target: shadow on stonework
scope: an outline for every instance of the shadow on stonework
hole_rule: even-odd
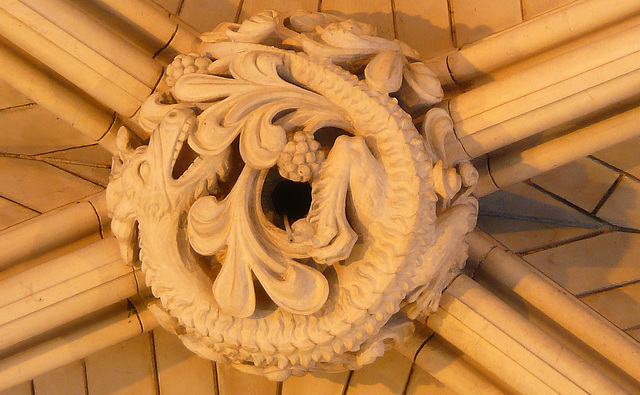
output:
[[[628,325],[620,321],[620,317],[628,316],[640,310],[640,302],[619,289],[626,284],[640,279],[640,268],[634,263],[640,251],[640,234],[616,231],[616,227],[565,202],[533,184],[521,183],[504,189],[480,199],[480,210],[479,227],[514,251],[552,280],[573,294],[592,304],[592,295],[601,294],[593,299],[614,298],[606,306],[617,306],[599,311],[596,305],[592,306],[601,314],[623,329]],[[524,304],[513,308],[532,316],[536,316],[535,310]],[[627,312],[621,311],[623,305],[633,310]]]

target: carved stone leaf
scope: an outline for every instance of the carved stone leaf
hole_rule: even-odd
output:
[[[388,50],[401,52],[403,47],[397,42],[373,36],[372,28],[368,25],[359,23],[352,20],[346,20],[339,23],[332,23],[325,27],[321,34],[302,33],[300,37],[303,50],[311,55],[316,57],[329,59],[334,63],[351,71],[356,71],[367,64],[376,53]]]
[[[278,73],[278,68],[284,64],[281,55],[276,53],[254,51],[240,54],[233,59],[228,67],[234,79],[211,75],[191,74],[179,78],[174,88],[174,95],[181,100],[204,102],[220,100],[202,113],[199,118],[199,127],[188,143],[199,154],[218,154],[226,149],[240,133],[240,152],[244,162],[255,169],[268,168],[275,163],[286,142],[285,130],[281,125],[276,125],[272,122],[280,113],[292,110],[311,113],[343,114],[343,112],[317,94],[294,85],[282,79]]]
[[[323,59],[328,59],[335,64],[350,70],[358,70],[363,66],[378,52],[378,48],[346,48],[336,47],[327,44],[320,40],[320,36],[303,33],[300,38],[302,47],[305,52],[315,57]]]
[[[212,287],[213,294],[215,299],[223,310],[236,317],[249,317],[254,313],[256,304],[256,299],[250,265],[244,244],[238,243],[235,237],[228,242],[228,249],[225,261]]]
[[[280,307],[293,313],[302,314],[310,314],[321,308],[328,296],[328,282],[322,274],[314,269],[287,258],[277,252],[275,247],[261,234],[257,212],[258,208],[256,196],[260,196],[259,179],[259,172],[245,167],[231,193],[221,203],[213,196],[204,197],[196,201],[189,212],[188,232],[191,245],[201,255],[213,255],[227,245],[227,253],[221,270],[213,284],[213,294],[221,308],[235,317],[247,317],[253,314],[256,304],[251,272],[255,274],[269,296]]]
[[[415,62],[406,64],[404,71],[404,77],[406,84],[402,89],[401,93],[403,97],[409,105],[413,106],[422,104],[427,106],[435,104],[441,101],[444,95],[442,88],[436,74],[427,66],[422,62]]]
[[[453,122],[447,111],[441,108],[433,108],[426,113],[422,128],[422,132],[425,139],[433,150],[436,160],[440,159],[447,167],[452,165],[448,160],[446,152],[446,144],[451,140],[454,135]]]
[[[233,41],[237,42],[254,43],[260,43],[266,40],[269,36],[275,32],[277,23],[277,12],[269,10],[261,12],[242,22],[237,30],[233,30],[233,26],[229,26],[226,32],[227,36]]]
[[[325,25],[334,22],[340,22],[342,19],[336,16],[318,12],[311,12],[304,10],[297,10],[292,13],[289,18],[291,26],[298,32],[313,32],[319,26]]]
[[[212,31],[203,33],[200,38],[203,42],[208,43],[212,43],[224,41],[228,41],[230,37],[226,34],[228,30],[237,30],[240,26],[240,24],[229,22],[222,22]]]
[[[278,73],[278,69],[283,66],[284,61],[281,54],[263,50],[259,51],[251,51],[239,54],[233,58],[230,64],[229,69],[233,77],[237,80],[250,82],[258,85],[287,87],[291,89],[298,88],[282,79]]]
[[[351,19],[328,25],[321,34],[321,38],[328,44],[338,47],[347,48],[377,48],[381,50],[389,48],[400,49],[399,44],[379,37],[374,36],[375,30],[371,25],[357,22]]]
[[[189,231],[189,241],[194,250],[200,254],[208,256],[213,255],[220,251],[226,244],[226,237],[229,231],[230,224],[229,215],[230,205],[219,201],[213,196],[208,196],[200,199],[195,202],[190,210],[188,227]]]
[[[266,168],[272,166],[286,143],[285,129],[273,121],[281,112],[294,110],[301,113],[310,113],[314,112],[342,114],[325,101],[320,101],[313,93],[275,87],[263,87],[257,92],[253,91],[232,96],[204,111],[199,118],[200,125],[198,130],[192,137],[189,142],[196,152],[215,155],[225,150],[240,133],[240,152],[244,162],[256,169]]]
[[[240,82],[236,80],[214,75],[204,74],[188,74],[179,78],[172,90],[173,95],[180,101],[195,102],[208,102],[225,98],[235,94],[239,94],[255,90],[255,86]]]
[[[189,240],[195,251],[203,255],[213,255],[228,246],[225,261],[230,263],[223,265],[213,285],[213,294],[221,308],[233,315],[243,317],[251,316],[255,308],[255,294],[250,267],[247,259],[238,259],[238,251],[242,257],[242,243],[236,243],[235,237],[230,237],[232,221],[230,217],[233,213],[233,208],[229,202],[219,202],[214,196],[207,196],[196,201],[190,210],[189,221]]]
[[[365,68],[365,77],[368,84],[375,89],[382,93],[389,93],[397,91],[401,87],[403,75],[403,55],[397,51],[385,51],[376,55]]]
[[[276,103],[276,105],[266,105],[272,109],[264,112],[259,116],[249,117],[244,126],[240,141],[240,153],[247,164],[255,169],[265,169],[273,166],[285,145],[287,141],[284,129],[281,126],[272,124],[272,120],[282,108]]]
[[[393,40],[396,42],[400,45],[402,49],[402,53],[408,58],[410,59],[417,60],[420,58],[420,54],[413,48],[407,44],[403,42],[398,40]]]

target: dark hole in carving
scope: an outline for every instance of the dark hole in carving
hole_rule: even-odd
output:
[[[307,183],[294,182],[284,178],[279,174],[278,167],[275,166],[268,171],[263,184],[261,196],[261,207],[267,219],[282,230],[286,230],[284,219],[284,215],[286,214],[290,224],[307,215],[311,202],[311,186]]]
[[[283,178],[279,183],[276,184],[271,194],[272,201],[275,212],[282,217],[286,215],[291,223],[307,215],[311,205],[311,187],[308,183],[294,182]]]
[[[172,173],[172,178],[177,179],[185,173],[198,156],[198,155],[185,141],[182,146],[178,155],[175,162]]]
[[[271,120],[272,123],[275,124],[280,120],[286,116],[296,111],[295,109],[286,109],[282,111],[281,111],[274,116]]]
[[[252,317],[257,319],[265,317],[277,309],[278,307],[265,290],[260,281],[254,278],[254,282],[253,283],[255,292],[256,300],[256,309]]]
[[[289,17],[288,17],[284,19],[283,24],[285,27],[291,30],[295,30],[292,25]]]
[[[336,139],[340,136],[344,135],[351,136],[352,134],[342,129],[333,127],[324,127],[317,130],[314,134],[314,139],[320,143],[322,147],[331,148],[334,144]]]
[[[215,194],[216,198],[221,201],[230,193],[238,178],[244,166],[239,150],[239,135],[230,146],[230,150],[228,163],[230,167],[227,174],[224,179],[219,181],[217,190]]]

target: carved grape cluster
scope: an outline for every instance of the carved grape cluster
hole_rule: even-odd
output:
[[[208,72],[208,66],[212,63],[212,59],[194,52],[195,53],[183,54],[177,55],[172,62],[167,66],[166,73],[166,82],[169,87],[174,86],[178,78],[185,74],[198,73],[204,74]]]
[[[325,159],[325,153],[320,150],[320,145],[314,138],[312,133],[302,131],[298,131],[292,137],[285,146],[277,161],[279,172],[281,176],[292,181],[301,182],[306,182],[310,180],[317,170],[319,166]]]

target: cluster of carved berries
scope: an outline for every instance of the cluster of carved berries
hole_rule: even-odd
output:
[[[320,150],[320,145],[314,138],[313,134],[308,132],[300,131],[295,133],[285,146],[277,161],[280,175],[285,178],[297,182],[305,182],[309,181],[325,158],[324,152]]]
[[[209,58],[196,53],[190,53],[188,54],[179,54],[174,59],[167,67],[166,72],[166,82],[169,87],[171,87],[176,84],[177,79],[183,75],[193,73],[208,73],[208,67],[213,61]]]

